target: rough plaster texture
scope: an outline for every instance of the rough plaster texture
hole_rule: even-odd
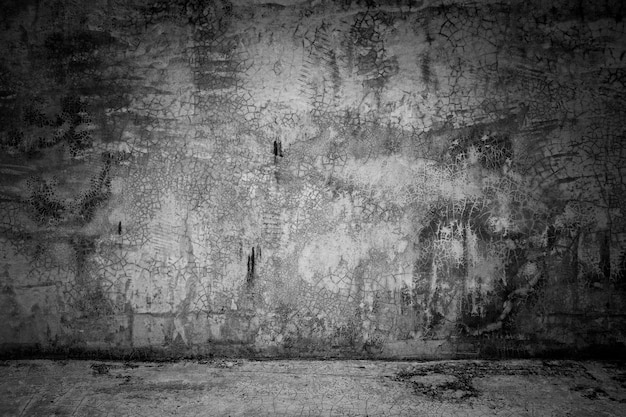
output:
[[[236,354],[270,356],[426,357],[535,354],[562,349],[575,353],[594,346],[624,347],[626,278],[624,201],[626,33],[623,2],[470,1],[356,2],[97,1],[6,1],[2,19],[0,82],[0,212],[0,349],[4,352],[100,352],[123,356]]]

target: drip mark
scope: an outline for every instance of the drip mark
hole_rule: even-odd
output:
[[[249,284],[252,284],[256,274],[255,269],[255,251],[254,246],[251,251],[251,255],[248,255],[247,270],[246,282]]]
[[[277,160],[277,157],[283,157],[282,145],[279,139],[278,141],[275,140],[273,144],[273,148],[274,160],[275,164]]]

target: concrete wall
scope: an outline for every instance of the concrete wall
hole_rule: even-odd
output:
[[[625,181],[626,167],[626,27],[622,2],[456,1],[331,2],[327,1],[200,1],[32,0],[6,2],[0,21],[0,171],[0,353],[96,353],[132,357],[228,354],[255,356],[445,357],[499,354],[516,355],[622,347],[626,337]]]

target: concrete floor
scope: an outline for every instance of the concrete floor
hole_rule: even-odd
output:
[[[170,363],[129,363],[106,361],[82,361],[21,360],[0,362],[0,416],[249,416],[499,416],[626,416],[626,364],[564,361],[468,361],[413,362],[335,361],[274,361],[260,362],[240,360],[185,361]]]

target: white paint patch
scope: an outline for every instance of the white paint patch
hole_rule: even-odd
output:
[[[315,283],[314,276],[317,274],[323,277],[328,277],[335,271],[339,269],[340,264],[344,263],[346,270],[353,270],[357,265],[364,253],[365,246],[355,240],[344,232],[338,233],[321,235],[305,246],[300,255],[298,265],[298,271],[301,277],[311,284]]]

